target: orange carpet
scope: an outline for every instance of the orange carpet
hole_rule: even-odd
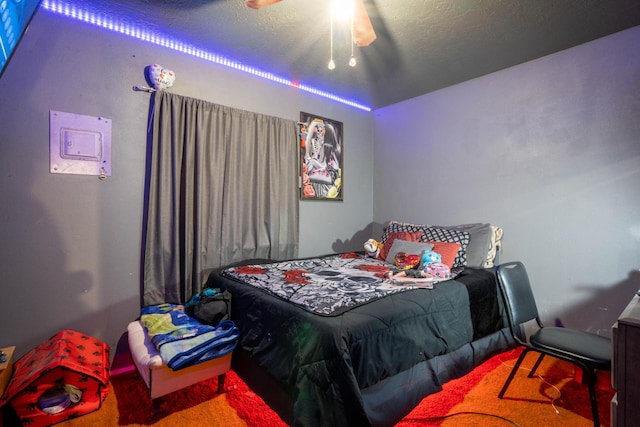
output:
[[[503,400],[496,397],[518,355],[517,349],[493,357],[466,376],[446,384],[443,391],[426,398],[399,423],[397,427],[440,426],[506,426],[510,425],[531,426],[592,426],[587,388],[575,380],[575,370],[571,364],[546,357],[538,371],[542,378],[527,378],[528,373],[525,369],[533,365],[535,356],[531,354],[523,364],[524,368],[517,374]],[[217,379],[210,380],[171,394],[159,400],[160,405],[155,413],[144,384],[135,371],[111,376],[111,390],[100,410],[57,425],[68,427],[147,426],[163,427],[186,426],[245,426],[276,427],[285,426],[284,422],[232,371],[227,374],[224,394],[216,394]],[[603,427],[609,427],[610,401],[614,392],[609,386],[609,372],[603,372],[598,392],[601,423]]]
[[[513,425],[526,427],[551,426],[593,426],[589,396],[587,387],[579,382],[580,371],[571,364],[546,356],[533,378],[527,378],[537,356],[536,352],[529,354],[511,383],[503,399],[496,398],[520,353],[520,348],[493,357],[466,376],[445,384],[441,392],[427,397],[409,414],[399,423],[397,427],[430,426],[470,426],[497,427]],[[610,427],[610,402],[614,393],[610,386],[610,372],[598,372],[598,383],[597,392],[599,416],[602,427]]]

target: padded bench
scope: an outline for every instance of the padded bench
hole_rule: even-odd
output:
[[[142,323],[138,320],[130,323],[128,327],[128,342],[133,361],[139,373],[150,391],[150,396],[152,400],[202,381],[218,376],[218,393],[222,392],[224,388],[225,373],[230,369],[232,353],[191,366],[174,371],[163,363],[161,356],[151,341]]]

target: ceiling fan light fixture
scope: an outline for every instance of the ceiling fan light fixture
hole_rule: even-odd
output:
[[[333,30],[334,20],[338,20],[350,24],[351,42],[351,56],[348,63],[350,67],[355,67],[357,63],[354,52],[354,45],[360,47],[368,46],[377,38],[364,4],[364,0],[331,0],[329,14],[331,35],[330,33],[330,59],[328,66],[328,70],[334,70],[336,65],[333,56],[333,44],[334,32]],[[245,5],[250,8],[255,9],[260,9],[280,2],[283,0],[245,0]]]

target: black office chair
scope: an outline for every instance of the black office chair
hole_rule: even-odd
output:
[[[510,329],[514,339],[524,348],[498,396],[501,400],[528,352],[532,351],[540,353],[538,358],[528,376],[532,378],[546,354],[572,363],[581,368],[583,373],[583,383],[587,384],[590,396],[594,426],[600,426],[595,389],[596,383],[596,370],[611,370],[612,345],[611,340],[605,337],[583,331],[560,327],[544,327],[540,319],[528,276],[524,265],[520,262],[504,263],[497,267],[497,276],[507,308]],[[522,325],[530,321],[533,326],[533,319],[538,327],[527,338]]]

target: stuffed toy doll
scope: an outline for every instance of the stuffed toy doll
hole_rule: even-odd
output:
[[[394,260],[394,264],[397,268],[401,270],[406,270],[415,269],[421,264],[421,259],[418,255],[408,254],[404,252],[400,252],[395,255]]]
[[[369,257],[373,258],[377,258],[379,255],[383,245],[379,242],[373,239],[368,239],[364,244],[364,250],[366,251],[366,255]]]
[[[450,268],[446,265],[441,262],[441,255],[435,252],[431,251],[424,251],[421,255],[421,263],[419,269],[430,275],[435,278],[440,279],[446,279],[450,278]]]
[[[441,260],[441,255],[438,253],[434,252],[430,250],[426,250],[422,252],[421,257],[421,262],[419,268],[420,270],[424,270],[428,264],[433,263],[439,263],[443,260]]]

